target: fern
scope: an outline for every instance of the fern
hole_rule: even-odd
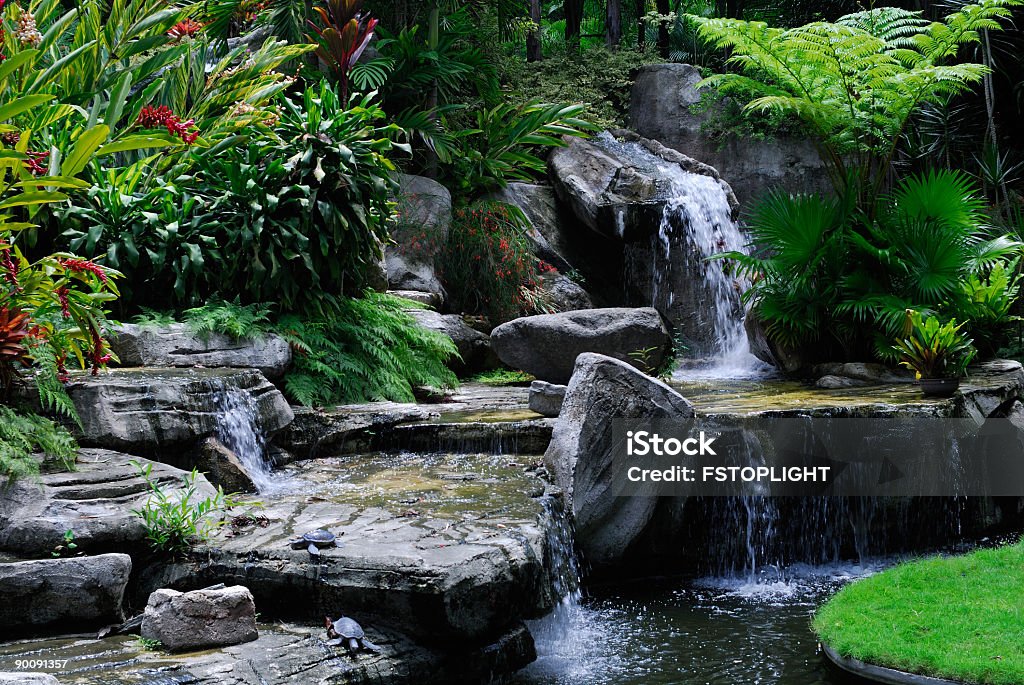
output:
[[[888,174],[897,143],[910,124],[912,115],[924,105],[943,103],[977,84],[988,71],[984,65],[971,63],[947,64],[963,45],[978,42],[982,31],[1000,29],[1000,24],[1022,0],[983,0],[965,5],[939,22],[925,22],[917,13],[891,8],[880,8],[848,15],[833,23],[817,22],[786,30],[759,22],[690,16],[704,39],[729,52],[729,61],[737,73],[715,75],[701,82],[705,86],[716,86],[723,94],[758,93],[746,109],[794,115],[805,121],[819,144],[835,188],[861,195],[865,189],[879,189]]]
[[[61,379],[64,374],[61,369],[52,347],[44,342],[39,341],[30,343],[30,350],[34,363],[34,378],[41,407],[46,411],[52,412],[58,416],[68,419],[81,428],[82,423],[75,406],[67,392]]]
[[[446,335],[422,329],[405,310],[410,302],[383,294],[368,292],[363,298],[336,301],[320,318],[305,318],[293,315],[282,317],[277,324],[277,332],[291,342],[296,352],[293,369],[285,379],[285,389],[292,399],[307,406],[358,402],[371,400],[414,401],[413,388],[424,386],[441,389],[455,388],[458,380],[445,365],[446,360],[458,354],[454,344]]]
[[[26,476],[30,477],[39,475],[40,464],[33,454],[41,452],[47,457],[55,459],[67,470],[73,470],[78,447],[69,432],[49,419],[30,413],[20,413],[8,406],[0,405],[0,476],[5,476],[10,482]]]
[[[195,334],[202,338],[208,338],[211,334],[218,333],[224,334],[236,339],[259,339],[270,329],[269,308],[261,304],[240,305],[237,299],[233,302],[227,301],[213,301],[201,307],[189,309],[184,312],[184,321]]]
[[[146,307],[141,307],[142,314],[137,315],[133,318],[133,322],[143,328],[152,330],[169,326],[177,322],[172,312],[162,312]]]

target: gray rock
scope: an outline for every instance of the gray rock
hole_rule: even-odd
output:
[[[411,231],[426,233],[430,242],[440,245],[446,241],[452,218],[452,199],[449,191],[438,182],[424,177],[402,174],[398,174],[400,187],[398,196],[400,223],[393,236],[398,246],[389,246],[385,251],[386,264],[389,287],[394,290],[418,291],[444,294],[444,290],[435,272],[432,256],[404,251],[400,248],[411,240]]]
[[[257,338],[239,340],[220,333],[198,336],[187,324],[174,324],[162,327],[133,324],[123,324],[113,329],[109,340],[112,349],[119,359],[121,366],[140,367],[190,367],[199,366],[209,368],[257,368],[269,378],[275,379],[283,376],[290,365],[292,357],[290,345],[279,336],[269,333]]]
[[[121,369],[104,372],[97,376],[76,374],[66,388],[82,420],[82,428],[76,433],[81,444],[144,454],[157,454],[164,458],[180,461],[184,451],[217,431],[218,403],[225,392],[246,392],[254,402],[260,429],[269,437],[286,426],[293,420],[292,410],[280,391],[255,370],[193,369]]]
[[[554,272],[548,272],[541,275],[540,280],[540,288],[549,305],[557,311],[562,312],[593,308],[593,303],[589,294],[579,285],[560,273]]]
[[[257,489],[247,469],[239,458],[237,454],[214,437],[208,437],[199,446],[196,467],[202,473],[214,484],[221,486],[227,493],[240,492],[255,492]]]
[[[518,207],[528,220],[530,225],[527,234],[533,244],[536,255],[562,271],[573,268],[573,248],[569,243],[572,237],[565,233],[554,190],[550,186],[522,183],[511,183],[492,195],[493,199]]]
[[[444,299],[440,292],[431,292],[400,290],[389,291],[390,295],[416,303],[428,306],[432,309],[437,310],[443,305]]]
[[[776,343],[769,338],[755,310],[747,311],[744,321],[744,326],[747,336],[750,351],[756,358],[781,370],[786,373],[795,374],[804,368],[804,363],[798,352]]]
[[[564,401],[567,386],[554,384],[543,381],[533,381],[530,386],[529,403],[529,409],[543,416],[555,418],[559,415]]]
[[[694,416],[693,406],[678,393],[658,380],[647,376],[616,359],[596,354],[581,354],[578,359],[545,459],[557,485],[562,489],[576,526],[576,538],[586,562],[596,567],[612,565],[620,561],[628,547],[646,528],[655,510],[657,497],[640,492],[635,496],[621,496],[625,475],[612,465],[625,451],[625,445],[614,443],[612,419],[637,419],[645,421],[686,419]]]
[[[832,192],[822,160],[809,139],[785,138],[758,140],[731,136],[724,140],[709,138],[703,127],[716,111],[695,113],[691,107],[701,101],[703,91],[698,91],[695,86],[702,78],[699,69],[685,64],[658,64],[642,67],[637,74],[631,94],[630,127],[641,135],[659,141],[669,147],[714,166],[728,181],[745,207],[773,187],[792,192]]]
[[[457,347],[461,359],[453,358],[447,363],[451,369],[460,375],[473,373],[498,366],[491,348],[491,343],[488,336],[470,327],[459,314],[441,314],[435,311],[419,309],[411,309],[408,313],[424,328],[442,333],[451,338]]]
[[[169,589],[161,589],[151,593],[146,607],[141,629],[141,637],[159,641],[168,651],[188,651],[206,647],[218,647],[250,642],[258,638],[256,622],[255,602],[251,593],[246,587],[236,586],[222,588],[198,590],[184,593]]]
[[[28,672],[21,671],[17,672],[0,672],[0,685],[60,685],[59,681],[52,675],[38,672]]]
[[[864,387],[870,385],[868,381],[844,376],[832,375],[825,375],[818,379],[816,383],[816,387],[824,389],[839,389],[860,387]]]
[[[61,630],[65,634],[102,623],[123,620],[121,604],[132,567],[131,558],[125,554],[103,554],[105,555],[49,559],[8,563],[0,563],[0,594],[3,598],[0,608],[0,632],[14,634],[21,630],[42,627]]]
[[[523,317],[499,326],[492,331],[491,342],[495,352],[504,364],[534,375],[538,379],[556,383],[567,383],[573,372],[577,356],[588,351],[610,356],[647,371],[661,367],[672,351],[672,338],[660,314],[652,308],[608,308],[573,311],[555,314]]]
[[[859,385],[898,384],[905,383],[915,383],[915,377],[910,371],[901,369],[894,369],[878,363],[835,363],[816,365],[813,370],[815,375],[833,376],[859,382]],[[857,387],[856,383],[845,387]]]
[[[149,487],[132,462],[151,469],[149,478],[174,502],[180,497],[186,472],[171,466],[124,454],[100,449],[82,449],[78,456],[76,472],[44,473],[36,483],[25,479],[0,485],[0,550],[26,556],[47,556],[62,542],[66,530],[73,533],[77,551],[92,554],[115,552],[143,553],[147,550],[146,533],[141,519],[131,511],[140,508],[150,497]],[[197,500],[212,496],[216,491],[201,474],[195,483]]]

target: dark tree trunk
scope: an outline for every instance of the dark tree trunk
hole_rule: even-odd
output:
[[[565,32],[567,45],[572,49],[578,50],[580,46],[580,38],[583,15],[583,10],[584,0],[565,0],[564,4],[564,8],[566,19],[566,28]]]
[[[532,62],[539,61],[543,58],[540,29],[542,14],[541,0],[530,0],[530,19],[534,26],[527,37],[527,61]]]
[[[669,26],[667,21],[659,21],[658,42],[659,53],[663,58],[668,59],[670,52],[670,39]],[[670,0],[657,0],[656,8],[660,15],[667,15],[671,12]]]
[[[609,49],[617,49],[621,41],[622,35],[622,13],[621,0],[607,0],[606,29],[606,44]]]
[[[646,11],[646,0],[635,0],[635,11],[638,19],[637,32],[637,44],[639,49],[642,50],[646,48],[646,25],[644,18]]]

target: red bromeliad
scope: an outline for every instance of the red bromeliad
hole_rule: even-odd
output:
[[[102,283],[106,284],[109,278],[103,268],[91,261],[77,258],[62,258],[58,261],[63,267],[69,271],[80,273],[91,273],[97,277]]]
[[[189,18],[186,18],[173,26],[167,33],[168,36],[176,40],[180,40],[184,38],[191,38],[198,34],[204,27],[204,25]]]

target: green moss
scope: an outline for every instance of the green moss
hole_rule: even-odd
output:
[[[528,385],[536,378],[535,377],[523,371],[504,369],[495,369],[482,372],[472,377],[471,380],[486,385],[494,387]]]
[[[819,610],[812,625],[822,641],[844,656],[914,673],[988,685],[1012,685],[1024,682],[1024,542],[956,557],[935,557],[904,564],[847,586]]]

